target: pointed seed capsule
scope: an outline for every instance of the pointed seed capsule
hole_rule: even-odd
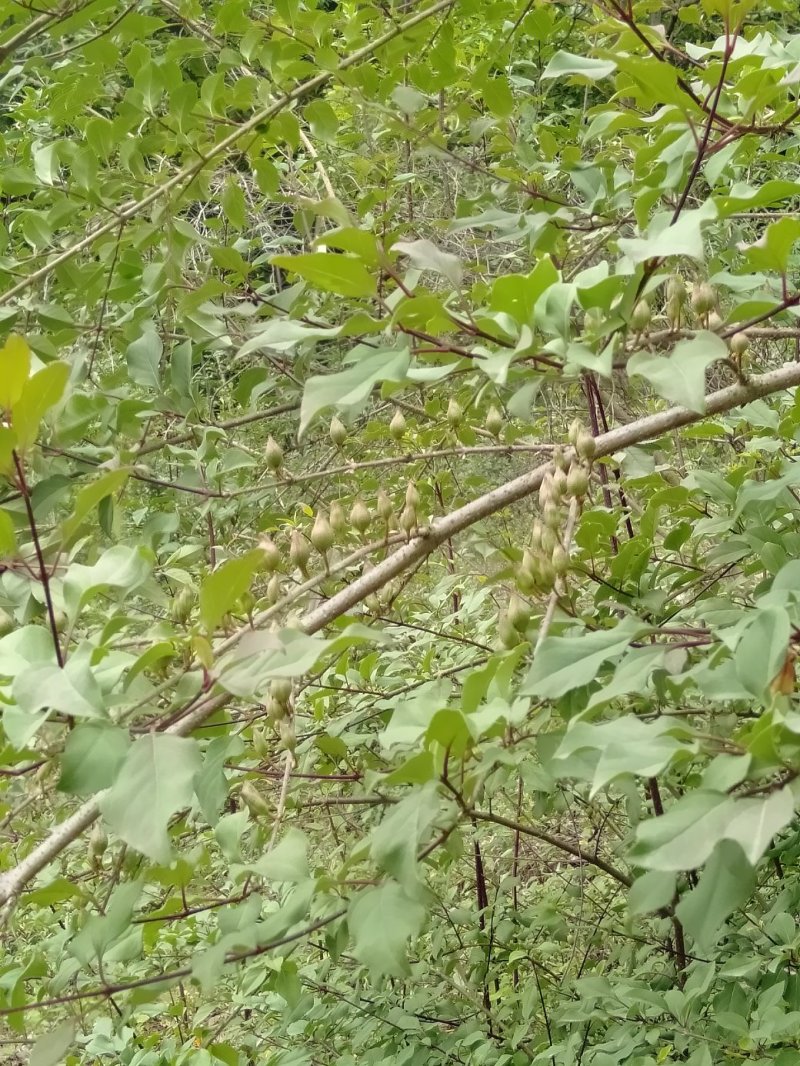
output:
[[[461,422],[463,415],[463,410],[455,398],[451,398],[449,402],[446,414],[446,418],[451,427],[456,427]]]
[[[272,471],[279,471],[283,464],[283,450],[276,440],[270,435],[267,442],[265,450],[265,458],[268,466]]]
[[[494,438],[499,438],[504,426],[504,419],[502,414],[496,406],[492,405],[487,413],[485,421],[485,428]]]
[[[419,507],[420,501],[420,496],[417,488],[415,482],[409,481],[406,489],[405,500],[407,506],[415,509]]]
[[[401,410],[396,408],[389,425],[389,431],[392,438],[396,441],[402,440],[406,430],[406,420]]]
[[[278,569],[281,563],[281,552],[270,536],[265,535],[260,538],[258,546],[262,554],[263,560],[262,566],[266,572],[272,573]]]
[[[358,497],[354,503],[350,513],[350,524],[360,533],[365,533],[371,524],[371,516],[369,510],[363,500]]]
[[[335,534],[339,535],[344,532],[347,526],[347,518],[343,507],[340,501],[335,501],[330,505],[329,519],[329,523]]]
[[[530,622],[531,612],[527,604],[520,597],[513,595],[510,600],[507,611],[508,618],[514,628],[519,632],[524,632],[527,628]]]
[[[348,436],[348,432],[345,426],[337,416],[334,416],[331,421],[329,429],[329,435],[332,442],[337,448],[341,448]]]
[[[305,571],[310,555],[310,545],[308,541],[299,529],[295,529],[291,535],[289,555],[290,561],[302,571]]]
[[[317,513],[313,527],[310,535],[310,539],[313,546],[321,555],[325,556],[335,542],[335,533],[325,513],[321,511]]]

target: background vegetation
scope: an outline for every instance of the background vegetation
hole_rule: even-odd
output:
[[[148,1066],[429,1066],[796,1064],[800,1045],[799,900],[800,732],[794,665],[800,637],[800,288],[800,17],[792,0],[434,1],[172,0],[0,2],[0,479],[0,1059],[13,1063]]]

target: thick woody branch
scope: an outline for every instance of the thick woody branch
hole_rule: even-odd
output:
[[[482,520],[536,492],[551,464],[542,464],[531,471],[504,484],[434,522],[419,535],[303,618],[300,625],[308,633],[318,632],[352,609],[369,595],[428,556],[441,544]],[[596,457],[608,456],[619,450],[659,437],[668,432],[800,384],[800,363],[788,363],[780,368],[710,394],[706,399],[706,410],[703,414],[680,407],[672,407],[595,437]],[[0,906],[5,905],[6,914],[27,883],[49,864],[97,818],[102,793],[87,802],[56,828],[13,869],[0,876]],[[179,736],[187,736],[232,699],[226,692],[202,701],[164,731]]]

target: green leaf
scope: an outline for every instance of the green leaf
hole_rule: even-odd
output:
[[[311,101],[304,109],[303,113],[306,120],[309,124],[314,137],[326,142],[334,142],[339,128],[339,123],[336,113],[329,103],[321,99]]]
[[[597,80],[608,76],[616,70],[616,63],[610,60],[603,60],[575,54],[561,50],[556,52],[547,64],[541,75],[542,80],[573,75],[581,75],[592,80]]]
[[[347,923],[353,939],[353,953],[358,960],[366,965],[373,974],[400,977],[408,976],[410,969],[406,956],[406,946],[409,939],[419,934],[427,913],[421,903],[407,896],[400,884],[390,883],[361,892],[352,899],[348,911]]]
[[[157,862],[168,863],[173,859],[167,827],[173,815],[190,804],[193,796],[193,778],[202,765],[196,741],[165,734],[149,734],[134,742],[112,787],[100,800],[103,817],[111,829],[127,844]]]
[[[708,331],[701,331],[692,338],[679,342],[670,356],[665,357],[645,352],[636,353],[628,360],[627,369],[629,377],[640,376],[647,380],[659,395],[670,402],[700,413],[705,412],[705,373],[708,366],[717,360],[727,358],[728,352],[725,342],[715,334]]]
[[[28,379],[20,399],[15,406],[13,414],[13,428],[17,438],[17,447],[24,451],[34,444],[38,436],[41,422],[46,412],[62,399],[69,379],[69,366],[63,362],[53,362],[44,367]]]
[[[31,361],[31,352],[25,339],[16,334],[10,334],[0,351],[0,408],[8,411],[12,410],[20,398],[30,375]]]
[[[84,963],[94,963],[103,957],[111,945],[129,932],[134,909],[142,893],[143,885],[142,880],[124,882],[114,889],[104,914],[89,916],[78,935],[73,938],[69,945],[70,953]]]
[[[743,685],[759,699],[764,698],[770,684],[780,671],[785,661],[792,629],[788,613],[784,608],[777,606],[759,607],[743,631],[735,652],[736,673]]]
[[[62,525],[62,534],[66,542],[70,541],[81,527],[87,515],[99,505],[100,501],[119,491],[128,479],[129,473],[125,468],[106,472],[78,492],[72,513]]]
[[[371,837],[370,856],[380,867],[402,884],[411,893],[419,881],[417,855],[428,831],[439,816],[440,808],[437,783],[430,782],[423,787],[415,790],[387,813]]]
[[[748,900],[756,884],[755,869],[745,861],[740,845],[724,839],[715,848],[702,873],[696,886],[683,895],[676,909],[676,915],[701,951],[708,951],[713,945],[717,934],[726,919]]]
[[[64,1061],[67,1052],[73,1043],[75,1035],[75,1027],[73,1021],[65,1021],[52,1030],[37,1039],[30,1053],[29,1066],[60,1066]]]
[[[144,547],[130,547],[126,545],[116,545],[105,552],[93,566],[71,564],[64,582],[64,603],[70,618],[75,619],[82,608],[96,596],[109,588],[132,591],[142,585],[150,574],[152,566],[152,552]]]
[[[158,389],[160,385],[160,369],[163,352],[163,343],[153,324],[148,323],[141,335],[128,346],[126,356],[129,378],[134,382],[146,388]]]
[[[533,665],[519,690],[521,695],[537,696],[548,699],[555,699],[596,679],[599,667],[608,660],[626,650],[630,642],[647,632],[647,628],[638,619],[627,617],[612,629],[586,633],[576,636],[547,636],[535,656]]]
[[[349,256],[332,253],[308,253],[297,255],[283,255],[273,256],[270,260],[271,264],[296,274],[316,287],[325,291],[348,297],[361,297],[374,296],[377,291],[377,281],[360,260]]]
[[[61,760],[61,775],[57,787],[62,791],[83,796],[92,794],[108,787],[113,783],[130,747],[130,739],[127,731],[109,723],[91,721],[81,723],[68,734]]]
[[[429,240],[425,239],[411,241],[398,241],[393,244],[391,250],[408,257],[414,266],[421,270],[431,270],[450,281],[454,288],[460,288],[463,274],[463,269],[460,259],[456,255],[443,251]]]
[[[631,886],[628,896],[628,904],[631,915],[642,915],[652,913],[670,905],[674,897],[676,885],[676,877],[672,874],[654,870],[646,873],[637,878]]]
[[[743,249],[745,257],[755,268],[785,274],[788,269],[793,247],[800,238],[800,219],[788,215],[769,224],[759,240]]]
[[[385,381],[401,382],[405,380],[410,363],[410,355],[406,347],[398,350],[383,350],[365,355],[347,369],[336,374],[309,377],[306,381],[301,406],[298,436],[302,437],[315,416],[330,407],[355,412],[363,406],[377,383]]]
[[[232,609],[249,589],[255,574],[263,563],[262,553],[256,549],[243,556],[225,561],[218,568],[205,578],[201,586],[199,598],[200,618],[208,633],[213,633],[226,613]]]
[[[307,856],[308,841],[304,833],[297,829],[289,829],[276,846],[250,867],[256,874],[271,881],[298,884],[308,879],[310,875]]]
[[[638,238],[619,238],[618,243],[620,249],[635,265],[650,259],[674,256],[684,256],[697,260],[704,259],[703,226],[718,216],[715,204],[709,200],[697,209],[683,211],[676,222],[671,222],[672,216],[670,212],[663,212],[654,217],[648,228],[646,236]]]

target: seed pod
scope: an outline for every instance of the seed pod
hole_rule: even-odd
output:
[[[540,484],[538,495],[539,506],[544,510],[547,506],[555,501],[555,495],[553,487],[553,479],[552,474],[548,469],[545,473]]]
[[[173,600],[170,609],[170,617],[172,621],[178,624],[182,624],[186,623],[190,616],[195,601],[194,592],[184,585]]]
[[[633,310],[630,321],[632,327],[635,331],[640,333],[645,331],[649,326],[651,319],[651,311],[649,303],[645,298],[638,301]]]
[[[382,521],[388,526],[394,521],[394,510],[391,499],[385,489],[380,489],[377,494],[376,507],[377,512]]]
[[[507,611],[508,619],[516,630],[521,633],[525,631],[529,625],[531,614],[530,608],[520,597],[513,595],[510,600]]]
[[[669,324],[672,329],[676,329],[680,326],[682,314],[682,302],[672,299],[668,299],[666,306],[666,316]]]
[[[370,613],[376,615],[380,613],[381,609],[381,604],[378,596],[374,593],[370,593],[364,598],[364,603]]]
[[[696,282],[692,288],[691,304],[692,310],[699,315],[705,315],[715,308],[717,301],[717,296],[715,288],[707,282]]]
[[[562,515],[560,507],[554,502],[550,502],[545,507],[543,511],[543,520],[545,527],[554,530],[558,530],[561,525]]]
[[[358,498],[353,505],[349,517],[351,525],[361,534],[365,533],[369,527],[372,519],[369,510],[363,500]]]
[[[270,813],[270,806],[252,782],[246,780],[241,787],[241,797],[248,809],[251,815],[256,818]]]
[[[567,485],[567,476],[563,469],[557,467],[553,472],[552,479],[552,487],[555,500],[561,500],[566,493]]]
[[[289,556],[291,563],[305,573],[310,556],[310,545],[308,541],[299,529],[295,529],[291,536],[290,543]]]
[[[520,591],[526,594],[532,593],[536,585],[536,569],[533,555],[530,550],[525,548],[521,562],[515,573],[516,583]]]
[[[715,310],[713,310],[708,313],[706,324],[706,328],[712,332],[716,332],[720,330],[724,324],[721,315]]]
[[[552,567],[556,575],[560,575],[566,572],[569,567],[569,556],[562,544],[558,543],[553,550],[551,559]]]
[[[541,566],[543,560],[549,560],[555,545],[559,542],[555,530],[550,526],[545,525],[542,529],[540,548],[536,558]]]
[[[292,696],[293,686],[291,679],[287,678],[274,678],[270,684],[270,695],[279,703],[286,708]]]
[[[273,606],[281,598],[282,586],[280,576],[276,573],[271,578],[267,586],[266,594],[266,598],[269,606]]]
[[[331,527],[336,535],[342,534],[347,529],[347,520],[344,509],[340,501],[335,501],[330,505],[329,522]]]
[[[281,552],[272,539],[268,536],[261,536],[258,546],[262,553],[263,558],[262,567],[267,573],[272,573],[278,569],[282,560]]]
[[[276,440],[270,435],[267,442],[265,450],[265,458],[268,466],[272,471],[279,471],[283,464],[283,450]]]
[[[93,859],[99,860],[105,852],[108,846],[108,837],[101,823],[95,821],[89,840],[89,850]]]
[[[494,438],[499,438],[504,426],[504,419],[502,414],[496,406],[492,405],[487,413],[485,421],[485,428]]]
[[[531,537],[531,549],[535,554],[541,547],[543,530],[543,526],[540,519],[536,518],[532,524]]]
[[[583,459],[590,460],[594,457],[596,450],[596,443],[594,437],[589,431],[584,429],[578,437],[575,446],[577,454]]]
[[[267,720],[274,724],[286,715],[287,711],[287,707],[284,703],[278,700],[271,693],[267,697],[264,704]]]
[[[296,734],[294,724],[292,720],[288,719],[281,719],[278,725],[279,736],[284,749],[290,752],[294,752],[296,745]]]
[[[323,511],[319,511],[316,516],[314,524],[310,535],[310,539],[313,546],[324,557],[333,545],[335,540],[335,534],[327,517]]]
[[[265,759],[269,754],[269,745],[266,732],[262,727],[256,726],[252,730],[253,747],[256,755],[261,759]]]
[[[573,464],[567,476],[567,492],[571,497],[581,498],[587,494],[589,483],[589,478],[587,470],[583,465]]]
[[[579,435],[586,430],[580,419],[576,418],[571,422],[568,432],[568,439],[570,444],[574,447],[576,446]]]
[[[679,311],[686,298],[686,286],[683,278],[678,275],[672,275],[667,282],[666,291],[666,295],[667,301],[673,301],[677,304]]]
[[[599,331],[603,324],[603,315],[599,308],[588,308],[583,317],[583,332],[592,333]]]
[[[407,539],[410,538],[410,534],[417,524],[417,514],[415,508],[407,504],[403,509],[400,515],[399,522],[400,527],[406,534]]]
[[[556,574],[551,559],[543,559],[540,560],[539,571],[539,582],[542,589],[548,591],[552,588],[555,582]]]
[[[420,496],[414,481],[409,481],[406,489],[405,500],[407,506],[415,509],[419,507],[420,503]]]
[[[569,467],[569,461],[564,450],[560,445],[555,445],[552,455],[552,461],[555,468],[566,472]]]
[[[451,427],[455,428],[461,422],[463,415],[463,410],[455,398],[451,398],[448,404],[446,415],[447,421]]]
[[[744,331],[740,331],[733,334],[730,338],[728,343],[732,354],[740,358],[745,354],[749,346],[749,337]]]
[[[348,436],[348,432],[345,426],[337,416],[334,416],[331,421],[329,429],[329,435],[332,442],[337,448],[341,448]]]
[[[15,629],[15,623],[13,617],[8,612],[1,608],[0,609],[0,637],[7,635]]]
[[[520,637],[518,632],[513,625],[507,614],[508,613],[502,613],[498,622],[498,635],[501,646],[510,650],[516,647],[520,644]]]
[[[404,436],[406,429],[406,420],[401,410],[396,408],[389,425],[389,431],[392,438],[396,441],[400,441]]]

